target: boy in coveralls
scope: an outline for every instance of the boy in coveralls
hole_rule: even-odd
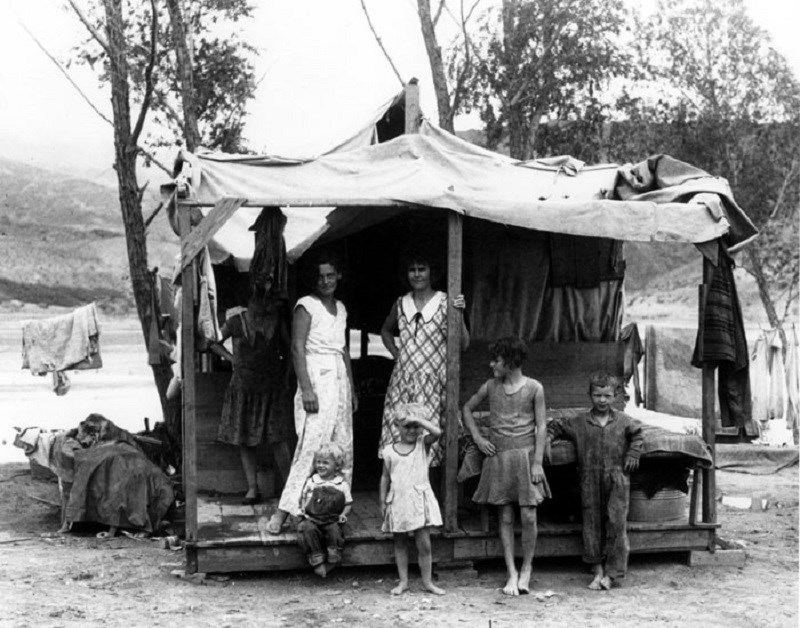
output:
[[[584,562],[591,564],[594,577],[588,587],[593,590],[606,590],[619,585],[616,579],[624,577],[627,567],[629,548],[626,526],[629,505],[630,483],[629,474],[638,468],[643,441],[641,422],[611,408],[617,385],[617,379],[605,373],[595,373],[590,376],[589,394],[592,401],[592,410],[574,417],[553,420],[548,426],[548,441],[558,438],[574,441],[580,480],[583,523]]]

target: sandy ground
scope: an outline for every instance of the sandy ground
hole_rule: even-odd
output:
[[[688,567],[682,555],[633,556],[626,587],[602,594],[586,590],[588,578],[579,560],[537,561],[533,595],[510,599],[497,592],[503,581],[502,565],[496,561],[476,565],[477,571],[439,572],[439,581],[448,594],[440,598],[422,592],[415,575],[411,593],[397,599],[387,594],[397,578],[393,568],[342,570],[323,582],[308,572],[273,574],[235,574],[231,578],[193,583],[170,574],[183,566],[183,554],[160,548],[159,542],[121,537],[101,542],[87,528],[58,538],[41,537],[58,529],[57,508],[44,502],[58,502],[57,485],[33,479],[20,449],[12,447],[13,425],[36,425],[49,428],[71,427],[91,412],[102,412],[126,429],[140,430],[143,416],[159,417],[158,405],[134,321],[117,321],[108,326],[103,351],[105,366],[100,372],[75,374],[71,391],[62,398],[51,392],[48,378],[35,378],[19,369],[19,321],[0,316],[0,434],[5,441],[0,450],[0,626],[214,626],[318,626],[322,625],[381,626],[639,626],[643,625],[708,626],[798,626],[798,473],[797,466],[768,477],[719,472],[719,493],[738,496],[767,493],[771,504],[767,511],[736,510],[719,504],[722,537],[743,542],[747,558],[743,567]]]
[[[768,477],[719,472],[718,485],[724,494],[739,495],[766,492],[771,502],[767,511],[738,510],[720,505],[721,536],[745,543],[745,566],[688,567],[680,555],[633,555],[625,587],[601,594],[585,589],[588,579],[579,560],[538,560],[532,595],[509,599],[498,593],[504,574],[500,562],[478,564],[476,572],[439,572],[439,583],[448,590],[443,598],[421,592],[416,574],[412,578],[412,593],[393,599],[388,592],[397,578],[393,569],[344,569],[323,582],[308,571],[273,574],[236,574],[224,581],[187,582],[170,574],[183,566],[182,553],[163,549],[153,540],[139,541],[123,537],[100,542],[89,530],[56,538],[41,538],[40,533],[57,529],[57,509],[31,497],[56,501],[57,485],[32,479],[25,463],[0,464],[0,540],[3,558],[0,567],[0,627],[79,626],[181,626],[222,628],[228,626],[475,626],[486,627],[521,626],[764,626],[785,627],[798,625],[798,481],[797,466]]]

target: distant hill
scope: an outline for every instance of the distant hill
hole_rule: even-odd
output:
[[[40,305],[75,306],[95,300],[107,311],[125,313],[133,308],[124,235],[116,189],[78,178],[62,176],[47,170],[0,158],[0,306],[13,300]],[[697,290],[701,272],[700,255],[693,246],[658,243],[626,243],[626,312],[632,320],[665,319],[696,320]],[[162,211],[152,224],[148,236],[150,267],[157,266],[167,272],[171,271],[180,245]],[[739,271],[739,290],[747,320],[762,321],[764,316],[752,279]],[[149,190],[144,203],[146,216],[159,203],[154,190]]]
[[[124,231],[116,189],[6,159],[0,159],[0,302],[14,299],[29,303],[72,306],[96,300],[104,307],[125,312],[132,305]],[[148,232],[148,250],[152,266],[171,270],[178,247],[178,239],[172,232],[164,215],[159,214]],[[159,203],[154,191],[148,191],[144,200],[145,215]]]

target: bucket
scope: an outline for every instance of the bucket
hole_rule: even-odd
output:
[[[679,490],[669,489],[663,489],[657,492],[649,499],[642,490],[634,489],[630,493],[628,521],[643,522],[658,522],[679,520],[687,517],[688,496]]]

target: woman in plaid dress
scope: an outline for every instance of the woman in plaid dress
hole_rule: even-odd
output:
[[[381,439],[379,453],[386,447],[399,440],[398,428],[395,419],[397,407],[409,403],[419,404],[425,409],[424,418],[444,430],[446,369],[447,315],[447,295],[432,288],[434,269],[431,258],[421,252],[407,256],[406,275],[411,291],[398,299],[392,307],[382,327],[381,334],[384,345],[396,360],[385,398]],[[430,466],[439,466],[443,455],[443,439],[439,439],[429,450]],[[462,321],[461,347],[465,350],[469,342],[469,335]],[[464,295],[457,295],[452,302],[453,307],[463,310],[465,306]]]

